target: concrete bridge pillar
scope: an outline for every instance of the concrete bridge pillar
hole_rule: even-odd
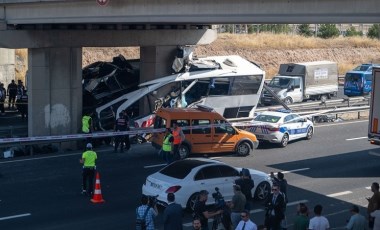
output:
[[[152,80],[157,79],[164,76],[169,75],[173,73],[172,64],[176,55],[177,50],[177,46],[144,46],[140,48],[140,83],[146,82]],[[145,97],[140,103],[140,115],[142,115],[150,113],[149,108],[147,105],[147,98]]]
[[[80,130],[82,107],[82,48],[35,48],[29,49],[28,56],[29,73],[28,92],[28,116],[28,136],[34,136],[57,135],[76,133]]]

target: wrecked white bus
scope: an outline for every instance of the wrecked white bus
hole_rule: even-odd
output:
[[[127,93],[95,109],[100,129],[104,129],[110,122],[114,122],[120,112],[142,104],[140,101],[143,99],[149,104],[143,104],[149,110],[146,114],[139,114],[138,117],[144,117],[145,123],[140,122],[138,126],[143,127],[149,126],[153,121],[154,116],[148,116],[154,114],[157,109],[161,107],[194,107],[197,105],[205,105],[212,108],[226,118],[248,118],[252,117],[259,101],[265,78],[265,72],[256,64],[248,61],[239,56],[233,55],[229,56],[219,56],[207,57],[190,60],[184,68],[180,68],[182,72],[160,78],[140,84],[138,90]]]

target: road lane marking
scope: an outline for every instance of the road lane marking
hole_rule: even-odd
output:
[[[376,152],[372,150],[370,150],[368,154],[371,155],[376,156],[380,156],[380,153]]]
[[[368,122],[368,120],[361,120],[361,121],[345,122],[337,122],[333,124],[319,125],[314,126],[316,127],[327,127],[339,125],[351,124],[356,123]]]
[[[283,174],[286,174],[296,172],[308,170],[310,170],[310,168],[300,168],[302,169],[297,169],[286,171],[282,171]],[[274,173],[274,175],[277,175],[279,173]],[[269,175],[271,174],[266,174]]]
[[[296,201],[288,203],[287,202],[287,206],[298,205],[300,203],[308,203],[308,200],[298,200],[300,201]]]
[[[285,174],[288,173],[298,172],[301,171],[310,170],[310,168],[300,168],[302,169],[297,169],[286,171],[281,172]]]
[[[343,191],[345,192],[340,192],[327,195],[329,197],[336,197],[349,194],[353,193],[350,191]]]
[[[75,155],[79,155],[83,154],[80,152],[75,153],[65,154],[52,156],[40,157],[32,158],[16,160],[10,160],[2,162],[0,162],[0,164],[4,164],[11,163],[20,162],[36,160],[45,159],[55,158],[71,156]],[[97,153],[104,152],[108,152],[112,150],[108,150],[104,149],[105,150],[98,150],[96,151]]]
[[[360,137],[354,138],[346,139],[346,141],[356,140],[361,139],[365,139],[369,138],[366,136],[364,137]]]
[[[26,214],[15,215],[6,217],[0,217],[0,221],[4,220],[17,218],[29,216],[32,215],[30,213],[26,213]]]

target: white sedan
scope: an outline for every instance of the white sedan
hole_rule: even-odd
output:
[[[294,140],[300,139],[304,139],[308,140],[311,139],[314,133],[314,127],[313,122],[307,119],[302,117],[297,114],[286,111],[281,112],[277,111],[266,111],[261,113],[254,118],[253,122],[249,124],[247,130],[255,134],[259,141],[265,141],[273,143],[278,143],[282,147],[287,146],[288,142]]]
[[[158,203],[164,206],[167,206],[167,193],[174,193],[176,202],[184,208],[188,208],[189,210],[193,210],[194,204],[200,190],[206,190],[209,192],[207,204],[214,204],[213,194],[217,186],[226,201],[231,200],[233,195],[233,185],[236,179],[238,179],[241,168],[236,168],[219,161],[203,158],[190,158],[174,162],[155,173],[147,177],[146,181],[142,187],[142,193],[149,196],[157,196]],[[266,173],[252,169],[249,170],[255,186],[252,190],[252,194],[255,199],[261,200],[265,200],[271,192],[272,181]]]

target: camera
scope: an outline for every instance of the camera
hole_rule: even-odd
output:
[[[148,196],[149,203],[148,201],[148,203],[150,207],[154,207],[157,203],[158,201],[157,197],[159,196],[157,195],[155,196]]]
[[[213,199],[214,197],[215,203],[216,208],[222,208],[225,204],[224,198],[220,192],[218,187],[216,187],[215,190],[217,192],[213,193],[212,194]]]

